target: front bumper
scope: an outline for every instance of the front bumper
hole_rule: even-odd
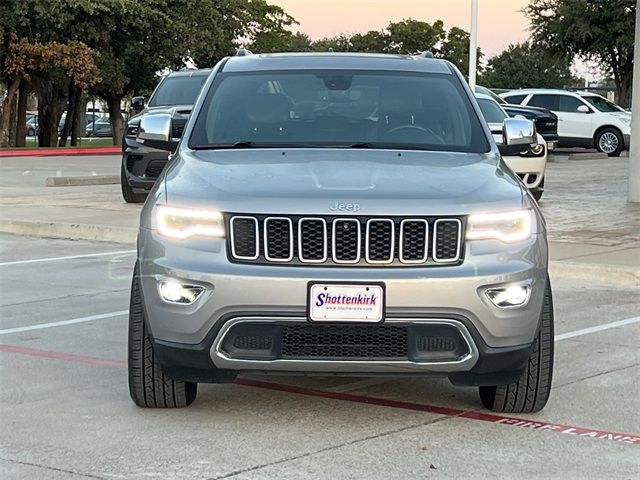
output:
[[[136,193],[148,192],[152,188],[165,166],[168,160],[168,152],[150,148],[137,142],[133,138],[125,136],[123,143],[123,154],[122,161],[127,181]]]
[[[547,160],[547,155],[539,157],[532,157],[512,156],[502,157],[511,170],[518,174],[527,188],[531,190],[536,189],[539,187],[544,177]]]
[[[535,235],[527,242],[508,246],[491,241],[467,243],[463,265],[448,267],[386,268],[365,267],[335,268],[276,266],[233,264],[227,260],[224,238],[192,243],[168,242],[153,231],[144,228],[140,230],[139,249],[140,272],[146,315],[160,361],[171,376],[198,381],[216,381],[221,372],[235,371],[356,375],[407,375],[448,374],[454,382],[462,384],[487,384],[510,383],[524,368],[538,325],[547,278],[547,245],[545,235]],[[306,323],[308,281],[337,281],[344,282],[383,282],[386,287],[385,323],[429,324],[456,322],[469,345],[469,356],[458,362],[363,362],[327,360],[299,363],[289,360],[249,361],[225,358],[218,346],[232,322],[249,319],[262,322],[280,321]],[[169,304],[161,299],[157,287],[158,279],[172,278],[204,286],[207,290],[194,305]],[[502,309],[495,306],[484,295],[485,288],[524,281],[531,285],[530,301],[523,307]]]

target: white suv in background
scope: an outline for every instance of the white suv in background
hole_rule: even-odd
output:
[[[577,147],[594,148],[611,156],[619,156],[622,151],[629,148],[630,134],[631,114],[603,97],[594,93],[547,89],[523,89],[506,92],[500,95],[510,103],[547,108],[558,116],[558,147]]]

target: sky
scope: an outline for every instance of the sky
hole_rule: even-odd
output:
[[[268,0],[268,3],[279,5],[300,23],[292,29],[298,30],[310,36],[313,40],[342,33],[351,34],[384,29],[390,22],[410,18],[431,23],[439,19],[443,21],[446,27],[457,26],[469,32],[471,0]],[[529,38],[528,21],[522,10],[527,4],[529,0],[478,0],[479,5],[478,24],[478,45],[487,57],[498,54],[510,44],[524,41]]]

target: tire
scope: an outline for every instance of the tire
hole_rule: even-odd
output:
[[[520,379],[516,382],[508,385],[494,386],[483,386],[479,387],[480,398],[484,406],[492,411],[506,413],[530,413],[537,412],[543,409],[547,402],[549,397],[552,381],[554,353],[554,320],[552,295],[548,277],[543,306],[541,314],[539,330],[534,340],[527,367]]]
[[[147,194],[140,194],[133,192],[132,187],[128,184],[124,167],[124,165],[121,165],[121,187],[122,195],[126,203],[142,203],[146,200]]]
[[[26,133],[27,136],[31,137],[35,136],[35,129],[31,128],[29,128]]]
[[[600,152],[606,153],[610,157],[618,157],[624,148],[624,139],[620,131],[615,128],[604,128],[597,133],[594,142],[596,149]]]
[[[153,351],[153,343],[147,330],[138,274],[138,265],[136,264],[133,277],[131,293],[129,320],[128,347],[128,378],[130,395],[134,403],[139,407],[154,408],[177,408],[189,406],[195,400],[197,393],[197,383],[178,381],[165,375],[159,362]]]

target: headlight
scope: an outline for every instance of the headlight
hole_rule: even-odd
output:
[[[139,127],[139,123],[130,123],[127,125],[126,132],[126,136],[131,137],[136,137],[138,133]]]
[[[178,208],[166,206],[157,206],[157,221],[159,234],[178,239],[185,239],[194,236],[224,237],[224,223],[222,214],[218,212],[212,211],[189,209]]]
[[[468,240],[491,239],[496,239],[503,242],[510,243],[527,240],[531,236],[533,223],[533,212],[528,209],[511,212],[499,213],[487,213],[470,215],[467,222],[466,237]]]
[[[621,122],[628,126],[632,125],[631,124],[632,119],[629,117],[620,117]]]

